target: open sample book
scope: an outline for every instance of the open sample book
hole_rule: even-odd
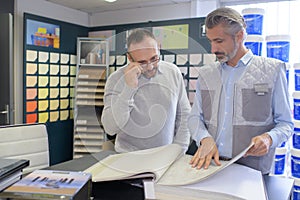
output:
[[[84,171],[92,174],[92,181],[95,182],[144,178],[152,178],[157,184],[162,185],[175,186],[193,184],[205,179],[227,167],[242,157],[253,144],[250,145],[238,155],[229,161],[221,161],[222,165],[220,166],[214,165],[214,160],[208,169],[193,169],[189,163],[192,157],[191,155],[182,154],[182,147],[176,144],[171,144],[165,146],[149,149],[125,153],[111,155],[93,165]]]

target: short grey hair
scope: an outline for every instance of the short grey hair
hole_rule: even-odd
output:
[[[131,44],[136,44],[141,42],[147,37],[149,37],[155,40],[156,40],[155,37],[152,32],[146,29],[142,28],[138,28],[133,30],[130,32],[130,34],[127,39],[127,48],[128,50]]]
[[[244,34],[244,38],[247,36],[246,31],[246,24],[244,19],[242,15],[234,9],[226,7],[222,7],[215,10],[208,14],[205,20],[205,25],[206,29],[210,29],[213,28],[218,25],[221,24],[225,27],[225,31],[226,33],[232,35],[230,36],[234,36],[238,31],[243,30]]]

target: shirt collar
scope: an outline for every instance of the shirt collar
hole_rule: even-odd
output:
[[[162,63],[163,62],[165,61],[160,60],[158,64],[158,68],[157,73],[162,73],[163,74],[165,70],[164,71],[164,67],[161,67]]]
[[[249,49],[245,55],[239,60],[237,66],[235,67],[247,66],[250,61],[253,57],[254,55],[250,49]],[[227,66],[229,66],[225,63],[223,63],[222,66],[223,68]]]
[[[250,48],[245,55],[241,58],[239,62],[241,62],[246,66],[250,61],[253,57],[254,54],[252,52]]]

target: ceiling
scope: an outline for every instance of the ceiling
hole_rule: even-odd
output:
[[[191,0],[118,0],[114,2],[110,3],[105,1],[106,0],[46,0],[46,1],[61,5],[70,8],[82,11],[90,14],[103,12],[120,10],[127,9],[131,9],[145,7],[160,6],[165,5],[169,5],[182,3],[191,2]]]

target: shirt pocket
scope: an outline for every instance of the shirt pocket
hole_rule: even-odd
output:
[[[264,92],[263,94],[255,92],[255,90],[253,89],[242,89],[242,114],[243,118],[247,121],[259,122],[263,122],[267,120],[270,115],[271,109],[271,91],[269,88],[268,92]]]

